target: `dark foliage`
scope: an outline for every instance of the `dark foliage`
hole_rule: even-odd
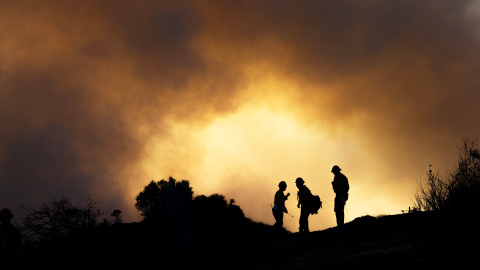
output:
[[[153,180],[144,188],[144,190],[137,195],[136,200],[135,208],[141,212],[141,215],[148,219],[166,220],[172,217],[171,216],[187,210],[192,200],[193,192],[188,181],[184,180],[177,182],[174,178],[170,177],[168,181],[163,180],[163,179],[155,183]]]
[[[478,209],[479,203],[478,198],[480,194],[480,151],[476,139],[464,139],[463,145],[459,147],[459,157],[458,164],[455,171],[450,175],[451,181],[448,188],[449,207],[456,209]]]
[[[193,193],[187,180],[179,182],[170,177],[169,181],[150,182],[137,197],[136,207],[141,211],[145,218],[141,223],[124,224],[119,222],[114,224],[104,223],[93,226],[82,226],[68,232],[62,237],[51,238],[27,256],[25,262],[21,267],[27,269],[40,266],[47,266],[51,269],[62,268],[66,265],[71,269],[92,269],[115,268],[124,269],[163,268],[167,265],[173,265],[194,268],[193,262],[201,261],[208,257],[207,250],[223,253],[225,247],[239,241],[248,241],[254,239],[268,239],[278,235],[278,230],[273,230],[271,226],[254,222],[246,218],[242,210],[232,198],[228,203],[222,194],[214,194],[209,196],[201,195],[192,198]],[[111,215],[118,217],[122,211],[116,209]]]
[[[415,208],[422,210],[445,210],[455,212],[460,212],[469,211],[476,209],[480,206],[478,199],[477,199],[480,194],[480,150],[477,143],[477,139],[464,138],[462,146],[458,146],[458,153],[459,157],[458,164],[454,172],[449,174],[444,180],[437,174],[433,174],[431,168],[429,171],[426,185],[419,184],[419,187],[415,196],[416,201]]]
[[[114,217],[114,223],[122,223],[122,217],[121,215],[122,211],[118,209],[116,209],[112,212],[111,216]]]
[[[446,181],[442,180],[438,173],[434,175],[431,169],[427,172],[427,181],[425,185],[419,184],[417,192],[415,195],[416,203],[414,209],[429,211],[436,210],[445,209],[448,202],[449,194],[448,196],[449,185]]]
[[[29,208],[22,206],[21,207],[27,214],[23,220],[21,227],[23,241],[25,247],[32,247],[45,242],[60,239],[68,236],[77,229],[88,227],[94,227],[97,223],[97,218],[101,215],[101,211],[96,206],[97,202],[95,202],[89,197],[84,208],[80,207],[74,206],[68,198],[54,199],[41,205],[39,209]]]
[[[233,198],[228,204],[223,195],[218,194],[214,194],[209,196],[202,195],[195,197],[193,201],[191,214],[201,241],[205,240],[205,238],[223,238],[232,236],[230,232],[234,232],[248,220],[244,216],[243,212],[239,206],[235,205]]]
[[[193,198],[193,193],[188,180],[184,180],[178,182],[170,176],[169,181],[162,180],[158,182],[151,181],[137,197],[136,207],[141,213],[145,217],[144,222],[157,224],[162,230],[169,245],[176,246],[183,246],[205,241],[214,239],[224,241],[232,236],[236,237],[242,234],[235,234],[230,232],[236,231],[247,222],[252,222],[245,217],[241,208],[236,204],[232,198],[228,204],[223,194],[213,194],[209,196],[200,195]]]

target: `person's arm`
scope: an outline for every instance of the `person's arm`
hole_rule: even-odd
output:
[[[297,208],[300,208],[301,203],[300,200],[300,196],[299,195],[300,191],[298,191],[297,194],[297,202],[298,200]]]

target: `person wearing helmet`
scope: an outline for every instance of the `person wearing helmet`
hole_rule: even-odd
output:
[[[276,193],[274,199],[274,206],[272,210],[272,212],[276,221],[274,225],[274,227],[281,228],[283,227],[283,220],[284,212],[287,213],[289,212],[285,206],[285,202],[291,194],[284,195],[284,191],[286,190],[287,186],[286,182],[285,181],[281,181],[278,186],[279,186],[279,190]]]
[[[334,165],[331,171],[334,175],[334,179],[332,185],[334,191],[336,195],[334,203],[334,209],[336,216],[337,224],[338,228],[344,224],[344,207],[348,199],[349,183],[347,178],[344,174],[340,172],[341,170],[338,165]]]
[[[299,222],[299,232],[302,233],[308,233],[309,229],[308,218],[311,212],[311,210],[309,206],[307,201],[308,201],[309,196],[311,196],[311,191],[304,185],[305,181],[302,178],[298,177],[295,182],[298,189],[297,197],[298,203],[297,208],[301,208],[301,212]]]

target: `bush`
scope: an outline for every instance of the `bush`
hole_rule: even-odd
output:
[[[416,202],[414,207],[421,210],[438,210],[467,211],[474,208],[479,205],[477,197],[480,193],[480,152],[476,138],[464,138],[462,146],[458,146],[458,151],[459,157],[458,164],[454,172],[448,174],[445,180],[441,179],[438,173],[433,175],[431,167],[427,175],[427,182],[424,186],[420,182],[415,198]]]
[[[430,164],[430,169],[427,174],[427,183],[423,186],[420,182],[416,195],[415,193],[416,204],[413,209],[416,209],[430,211],[443,209],[447,205],[448,199],[448,190],[449,184],[445,181],[440,178],[438,173],[433,175]]]
[[[157,182],[152,181],[137,195],[135,207],[147,220],[165,220],[171,218],[171,216],[181,212],[185,212],[192,200],[193,192],[188,180],[182,180],[181,182],[177,182],[174,178],[170,177],[168,181],[163,180],[163,179]]]
[[[21,228],[24,244],[31,247],[49,240],[59,239],[70,235],[76,230],[87,227],[94,227],[97,223],[97,219],[102,213],[96,206],[97,202],[94,202],[89,196],[85,207],[81,208],[74,206],[68,198],[54,199],[41,205],[39,209],[28,208],[24,206],[20,206],[27,214],[23,220]]]

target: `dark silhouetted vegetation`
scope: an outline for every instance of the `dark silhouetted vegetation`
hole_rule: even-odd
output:
[[[122,223],[122,217],[121,215],[122,211],[118,209],[115,209],[112,213],[111,215],[114,219],[114,223]]]
[[[475,243],[479,238],[475,225],[465,226],[464,219],[445,215],[440,211],[421,211],[402,215],[358,218],[342,227],[306,234],[291,234],[284,230],[248,219],[233,199],[227,200],[224,195],[218,194],[195,196],[188,180],[177,181],[171,177],[167,180],[152,181],[137,195],[135,206],[144,218],[141,222],[121,223],[121,210],[117,209],[110,215],[115,219],[115,223],[97,221],[101,213],[94,201],[89,198],[85,207],[76,207],[67,199],[53,200],[36,209],[23,208],[28,214],[22,225],[28,251],[23,254],[22,262],[17,265],[17,269],[47,268],[52,269],[199,269],[366,269],[404,269],[437,268],[447,262],[461,262],[467,265],[475,250],[470,250],[469,245],[463,245],[464,239],[472,239]],[[463,146],[459,147],[460,159],[457,169],[445,180],[430,170],[426,185],[420,185],[416,195],[417,207],[426,210],[456,209],[479,204],[475,201],[479,186],[479,153],[476,141],[466,139]]]
[[[87,227],[93,227],[97,224],[101,211],[95,206],[98,204],[89,197],[85,206],[81,208],[73,205],[68,198],[55,199],[43,204],[37,209],[20,206],[27,213],[21,226],[23,242],[25,247],[33,246],[53,240],[64,238],[70,235],[76,230]]]
[[[93,201],[89,200],[85,208],[74,207],[68,199],[54,200],[42,205],[39,210],[23,208],[29,213],[24,223],[24,232],[29,240],[28,245],[35,242],[35,247],[25,256],[26,261],[19,267],[25,269],[41,266],[47,266],[51,269],[63,268],[76,269],[103,269],[107,268],[154,269],[174,266],[192,268],[199,262],[206,259],[202,265],[215,264],[231,257],[226,256],[212,260],[208,250],[225,255],[232,243],[267,240],[278,236],[279,231],[266,224],[254,222],[246,218],[241,208],[231,199],[227,202],[224,195],[218,194],[194,196],[188,180],[178,182],[171,176],[168,181],[152,181],[138,194],[135,206],[141,213],[145,220],[137,223],[106,222],[98,223],[97,219],[100,214]],[[120,218],[121,211],[117,209],[111,214],[117,222]]]
[[[478,209],[479,204],[478,197],[480,194],[480,151],[476,138],[464,138],[462,145],[458,146],[458,163],[453,173],[449,173],[446,177],[442,178],[438,173],[433,173],[431,167],[427,174],[427,180],[426,184],[419,183],[419,187],[415,196],[415,208],[421,210],[438,210],[461,211],[466,211],[474,209]]]
[[[170,244],[177,245],[183,245],[205,240],[206,236],[211,239],[218,238],[226,239],[226,232],[233,231],[244,225],[245,222],[252,222],[245,217],[241,208],[236,204],[233,198],[228,204],[224,196],[220,194],[213,194],[209,196],[199,195],[193,198],[193,192],[188,180],[177,181],[171,176],[168,181],[162,180],[157,182],[152,181],[137,195],[135,207],[144,217],[144,222],[157,224],[165,234]]]
[[[147,220],[154,219],[159,219],[166,220],[177,214],[186,212],[189,207],[192,200],[193,192],[192,188],[190,186],[189,181],[185,180],[178,182],[173,178],[171,176],[168,181],[161,180],[157,182],[152,181],[137,195],[135,207]]]

